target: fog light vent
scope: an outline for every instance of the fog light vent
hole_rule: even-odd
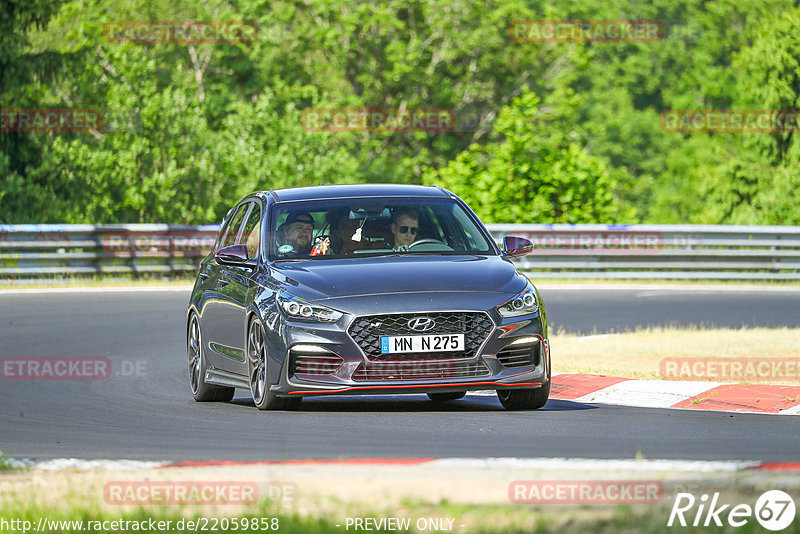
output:
[[[538,338],[522,338],[509,344],[496,355],[498,360],[505,368],[512,368],[530,366],[537,366],[540,362],[540,344]]]
[[[291,349],[291,374],[296,375],[317,376],[332,375],[339,369],[344,362],[340,356],[328,352],[320,347],[312,346],[296,346]]]

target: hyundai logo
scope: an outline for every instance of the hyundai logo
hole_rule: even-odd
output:
[[[436,323],[432,318],[426,317],[418,317],[408,321],[407,324],[410,329],[415,331],[422,332],[428,331],[434,328]]]

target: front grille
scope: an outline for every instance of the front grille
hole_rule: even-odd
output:
[[[343,363],[343,359],[338,356],[330,354],[306,353],[292,351],[292,361],[291,370],[293,375],[300,374],[314,376],[330,375],[336,372],[340,368]]]
[[[465,333],[465,351],[447,352],[447,359],[471,358],[476,356],[478,350],[495,326],[488,315],[482,312],[439,312],[434,313],[383,314],[357,317],[348,329],[348,333],[369,359],[385,361],[392,360],[399,361],[431,355],[427,353],[381,354],[380,336],[417,335],[423,334],[410,328],[407,323],[414,318],[427,317],[436,321],[435,327],[424,334],[448,334]]]
[[[532,365],[537,366],[540,360],[539,353],[539,344],[538,340],[533,340],[532,342],[523,344],[507,346],[497,354],[497,358],[502,365],[507,368],[523,367]]]
[[[412,361],[387,361],[376,362],[372,361],[363,363],[357,368],[352,377],[356,381],[421,380],[450,379],[461,379],[485,376],[491,374],[488,368],[482,361],[472,362],[449,359],[439,360],[427,359],[419,360]]]

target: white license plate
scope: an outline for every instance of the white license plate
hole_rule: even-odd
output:
[[[381,336],[381,350],[382,354],[397,353],[428,352],[444,352],[461,351],[465,350],[464,334],[433,334],[429,335],[395,336]]]

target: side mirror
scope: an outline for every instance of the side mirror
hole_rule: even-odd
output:
[[[238,244],[222,248],[215,253],[215,258],[219,263],[224,264],[246,266],[254,266],[248,255],[248,251],[246,245],[242,244]]]
[[[533,243],[529,240],[521,237],[513,236],[503,236],[503,255],[508,258],[522,257],[532,253],[534,248]]]

